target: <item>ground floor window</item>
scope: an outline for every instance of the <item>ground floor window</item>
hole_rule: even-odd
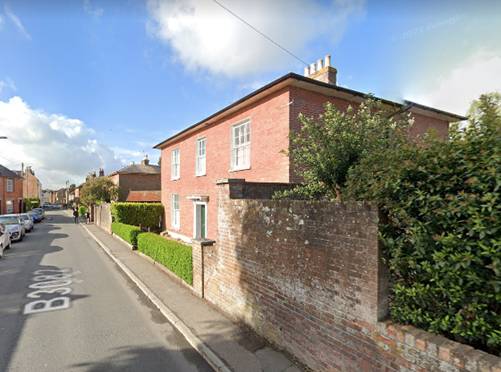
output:
[[[6,212],[7,214],[12,213],[14,213],[14,200],[12,199],[7,199],[6,202]]]
[[[172,194],[171,199],[171,223],[173,228],[175,228],[179,229],[180,225],[180,213],[179,198],[179,194]]]

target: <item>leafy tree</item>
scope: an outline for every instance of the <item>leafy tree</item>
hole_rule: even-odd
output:
[[[117,185],[114,184],[112,180],[106,177],[99,177],[97,178],[91,178],[87,180],[81,191],[81,200],[84,205],[89,206],[97,203],[98,202],[107,202],[116,201],[119,195],[120,189]]]
[[[496,92],[492,92],[490,93],[482,94],[478,99],[473,101],[468,112],[469,121],[471,125],[482,126],[488,126],[492,129],[499,129],[499,124],[501,121],[501,94]]]
[[[461,132],[456,125],[451,130],[450,140],[445,142],[434,140],[423,146],[404,145],[391,151],[380,149],[363,159],[351,170],[344,197],[351,199],[376,201],[387,218],[380,222],[380,233],[389,266],[393,293],[391,300],[391,317],[398,323],[411,324],[434,333],[440,333],[450,338],[496,354],[501,354],[501,125],[500,106],[494,95],[482,95],[472,106],[470,122]]]
[[[288,151],[284,151],[288,156],[296,174],[303,178],[304,182],[292,190],[276,193],[274,198],[288,198],[311,199],[323,198],[340,200],[350,169],[364,158],[370,155],[375,149],[386,148],[392,149],[407,141],[406,131],[413,121],[404,113],[401,118],[396,120],[381,108],[381,102],[369,97],[357,110],[350,105],[345,111],[338,110],[335,105],[329,102],[325,104],[325,113],[320,115],[318,119],[300,114],[301,130],[298,134],[292,131],[289,135],[291,144]]]

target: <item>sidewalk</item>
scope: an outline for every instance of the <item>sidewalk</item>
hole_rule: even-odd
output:
[[[203,300],[192,294],[189,289],[164,272],[150,259],[136,251],[131,251],[128,246],[93,224],[88,225],[80,224],[90,235],[152,301],[166,317],[184,336],[187,340],[209,363],[216,371],[227,372],[300,372],[299,368],[292,363],[285,355],[267,346],[266,343],[246,331],[221,314]]]

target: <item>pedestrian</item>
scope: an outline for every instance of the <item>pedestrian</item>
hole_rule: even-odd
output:
[[[76,207],[74,207],[73,216],[74,216],[74,220],[75,224],[78,224],[78,219],[79,215],[78,208]]]
[[[86,223],[87,224],[91,223],[90,222],[90,213],[88,209],[85,213]]]

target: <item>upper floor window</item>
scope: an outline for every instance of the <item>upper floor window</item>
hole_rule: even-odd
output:
[[[180,149],[178,148],[173,150],[172,151],[172,158],[171,162],[172,166],[171,177],[172,181],[180,178]]]
[[[7,181],[7,192],[14,192],[14,181],[9,179]]]
[[[244,121],[236,124],[232,126],[232,135],[231,158],[232,170],[237,170],[246,169],[250,168],[250,121],[251,120],[247,119]]]
[[[197,140],[196,149],[197,153],[196,154],[196,175],[198,176],[207,174],[206,173],[206,139],[205,137]]]

